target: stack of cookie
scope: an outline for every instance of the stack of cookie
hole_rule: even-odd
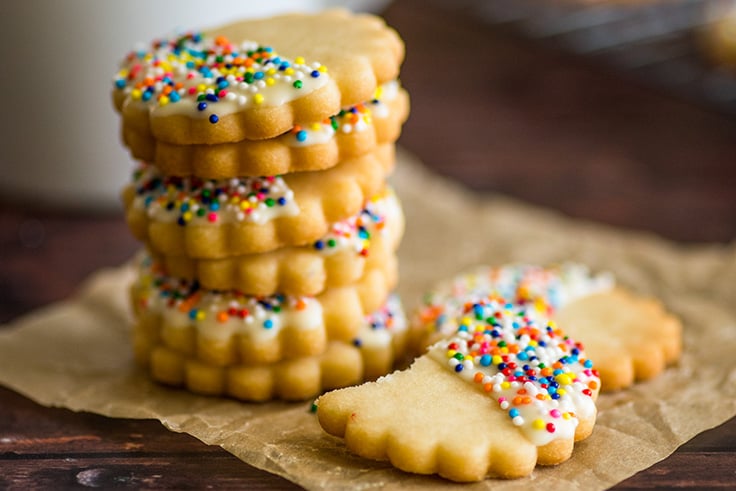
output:
[[[397,34],[376,17],[337,10],[314,15],[290,15],[236,23],[209,33],[192,33],[155,41],[146,49],[129,53],[114,81],[114,103],[121,115],[123,140],[138,163],[132,182],[123,192],[127,220],[132,233],[146,245],[132,293],[136,321],[134,343],[136,356],[155,380],[205,394],[228,395],[247,401],[307,399],[327,389],[354,384],[386,373],[405,349],[406,324],[398,297],[392,294],[398,279],[396,253],[403,231],[403,216],[398,200],[386,181],[394,165],[394,143],[408,114],[408,96],[397,80],[405,49]]]

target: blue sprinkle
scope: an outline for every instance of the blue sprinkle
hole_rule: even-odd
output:
[[[271,329],[273,326],[273,321],[270,319],[266,319],[263,324],[264,328],[269,329]]]
[[[314,245],[315,249],[320,250],[324,249],[324,242],[320,240],[319,240],[314,243]]]
[[[592,368],[593,366],[593,362],[589,359],[584,362],[584,367],[587,368]]]
[[[117,79],[115,82],[115,84],[118,89],[121,89],[125,87],[126,83],[124,79]]]
[[[360,348],[362,345],[362,340],[356,338],[352,343],[355,347]]]
[[[256,80],[260,80],[264,78],[265,76],[264,72],[259,71],[254,74],[254,79]]]
[[[180,96],[179,93],[175,92],[172,92],[169,96],[170,101],[173,102],[177,102],[180,100]]]
[[[219,117],[215,114],[213,114],[209,116],[209,122],[213,124],[217,123],[219,121]]]
[[[462,371],[464,367],[462,363],[458,363],[458,364],[454,366],[456,367],[453,369],[457,372],[461,372]]]
[[[309,74],[314,78],[318,78],[320,76],[320,72],[318,70],[314,70]]]
[[[520,415],[518,409],[514,408],[513,408],[509,410],[509,415],[512,419]]]
[[[207,108],[207,103],[203,101],[198,103],[197,108],[200,111],[202,111]]]
[[[215,94],[209,93],[205,95],[205,97],[207,101],[213,102],[217,102],[219,100],[217,96]]]
[[[301,130],[296,133],[296,139],[300,142],[304,142],[307,138],[307,133],[305,130]]]
[[[277,202],[280,206],[284,206],[287,202],[286,198],[282,197],[280,197],[277,201]]]
[[[492,358],[489,354],[485,354],[481,356],[480,363],[483,366],[490,366],[492,359]]]

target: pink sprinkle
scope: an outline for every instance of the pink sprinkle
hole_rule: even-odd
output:
[[[208,214],[207,218],[209,222],[216,222],[218,217],[216,213],[212,212]]]
[[[554,418],[558,418],[561,417],[561,412],[557,409],[553,409],[550,411],[550,415]]]

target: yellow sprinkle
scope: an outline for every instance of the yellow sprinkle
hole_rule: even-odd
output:
[[[314,131],[319,131],[321,128],[321,124],[319,123],[314,123],[311,125],[311,129]]]
[[[562,414],[562,418],[566,420],[568,420],[572,417],[571,416],[569,412],[565,412]]]
[[[299,56],[295,58],[294,63],[299,64],[304,64],[305,62],[304,58],[300,56]]]
[[[556,382],[561,385],[570,385],[572,382],[570,376],[566,374],[560,374],[555,377]]]
[[[131,92],[131,96],[133,100],[140,100],[142,95],[141,91],[138,89],[133,89]]]
[[[327,71],[327,67],[323,65],[320,65],[318,69],[318,71],[322,73],[326,73]]]
[[[497,365],[503,361],[501,356],[499,355],[494,355],[492,358],[492,364]]]
[[[118,73],[118,77],[123,78],[127,78],[129,73],[130,72],[126,69],[121,69]]]
[[[196,320],[200,321],[204,320],[206,316],[206,312],[202,310],[198,310],[196,314]]]
[[[289,67],[284,70],[285,75],[293,75],[294,73],[294,69],[290,67]]]
[[[191,212],[187,211],[182,216],[182,217],[186,223],[187,222],[191,221],[192,217],[193,216]]]
[[[541,430],[545,428],[545,422],[541,419],[535,419],[532,423],[532,425],[534,429]]]
[[[276,69],[275,68],[271,68],[266,71],[267,76],[268,75],[274,75],[276,73]]]
[[[169,97],[167,96],[161,96],[158,102],[160,106],[164,106],[168,104],[169,102]]]
[[[253,100],[255,104],[259,104],[263,103],[264,98],[262,94],[258,93],[257,93],[253,95]]]
[[[509,352],[509,351],[508,347],[504,347],[500,348],[501,353],[504,354],[508,354]]]
[[[448,358],[452,358],[457,352],[456,350],[448,350],[447,355]]]
[[[236,195],[231,197],[230,202],[233,204],[238,204],[241,200],[241,198],[240,197]]]
[[[374,99],[381,99],[381,98],[383,95],[383,88],[384,87],[380,86],[378,87],[377,87],[374,93]]]
[[[366,124],[370,124],[372,123],[372,119],[370,115],[369,114],[365,114],[363,117],[363,119]]]
[[[565,395],[566,394],[566,390],[564,389],[557,388],[557,393],[561,396]]]
[[[509,389],[511,385],[510,382],[506,381],[505,381],[500,384],[502,389],[504,390]]]
[[[249,201],[245,200],[244,200],[240,202],[240,207],[242,210],[246,210],[252,207]]]
[[[273,86],[275,83],[276,82],[274,78],[270,77],[268,77],[265,81],[268,87],[269,86]]]

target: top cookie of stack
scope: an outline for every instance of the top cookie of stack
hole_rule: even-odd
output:
[[[188,34],[174,39],[155,41],[148,50],[130,52],[115,79],[114,103],[122,118],[123,139],[135,157],[156,164],[164,173],[212,178],[243,176],[261,176],[328,168],[347,158],[365,153],[378,143],[395,140],[408,110],[408,98],[396,81],[404,54],[403,44],[397,34],[376,17],[333,10],[318,15],[292,14],[260,20],[248,20],[218,28],[216,34]],[[384,117],[373,118],[373,125],[365,131],[353,131],[355,125],[367,124],[360,116],[364,108],[379,104]]]

